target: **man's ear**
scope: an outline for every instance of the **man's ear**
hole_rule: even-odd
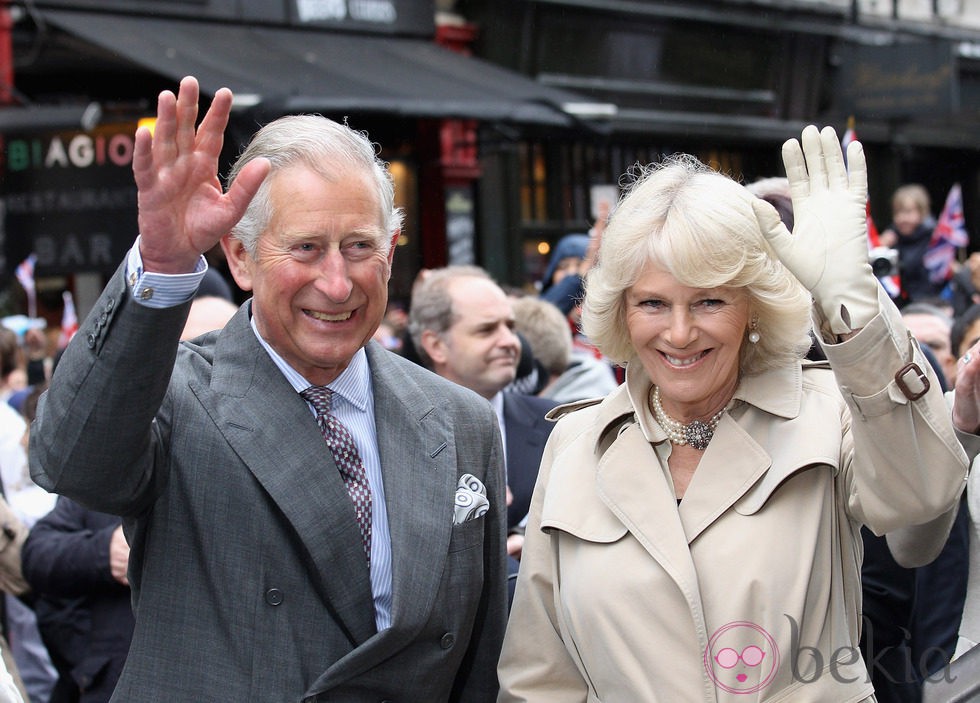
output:
[[[391,237],[389,251],[387,257],[389,268],[392,266],[395,252],[400,235],[401,230],[397,228]]]
[[[431,330],[424,330],[421,336],[421,345],[425,352],[432,361],[434,365],[441,365],[445,364],[448,357],[448,349],[446,343],[440,335]]]
[[[221,246],[224,253],[231,273],[237,285],[244,291],[252,291],[252,268],[254,262],[241,241],[230,234],[226,234],[221,240]]]

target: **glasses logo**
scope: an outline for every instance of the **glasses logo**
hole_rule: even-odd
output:
[[[724,625],[713,633],[704,654],[704,665],[709,676],[719,688],[731,693],[746,694],[757,692],[771,683],[778,668],[779,652],[774,638],[761,627],[747,621],[738,621]]]

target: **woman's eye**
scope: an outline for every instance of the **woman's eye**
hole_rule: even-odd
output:
[[[725,301],[718,299],[704,299],[697,304],[704,309],[715,309],[725,306]]]

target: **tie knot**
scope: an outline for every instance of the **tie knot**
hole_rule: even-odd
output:
[[[327,386],[311,386],[300,392],[301,396],[314,407],[318,415],[327,415],[330,411],[333,392]]]

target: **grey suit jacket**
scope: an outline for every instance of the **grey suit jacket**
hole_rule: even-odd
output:
[[[131,546],[130,577],[137,620],[131,652],[112,701],[277,703],[285,701],[490,701],[496,693],[495,667],[505,622],[504,499],[499,431],[490,405],[474,394],[372,344],[366,347],[374,386],[378,439],[392,544],[393,576],[392,628],[377,634],[370,583],[349,497],[306,404],[293,390],[251,332],[247,302],[223,330],[181,345],[177,342],[189,305],[157,311],[132,300],[120,268],[62,357],[32,432],[32,476],[46,489],[67,495],[92,509],[123,515]],[[485,516],[454,527],[453,500],[459,475],[473,473],[486,484],[491,507]]]

